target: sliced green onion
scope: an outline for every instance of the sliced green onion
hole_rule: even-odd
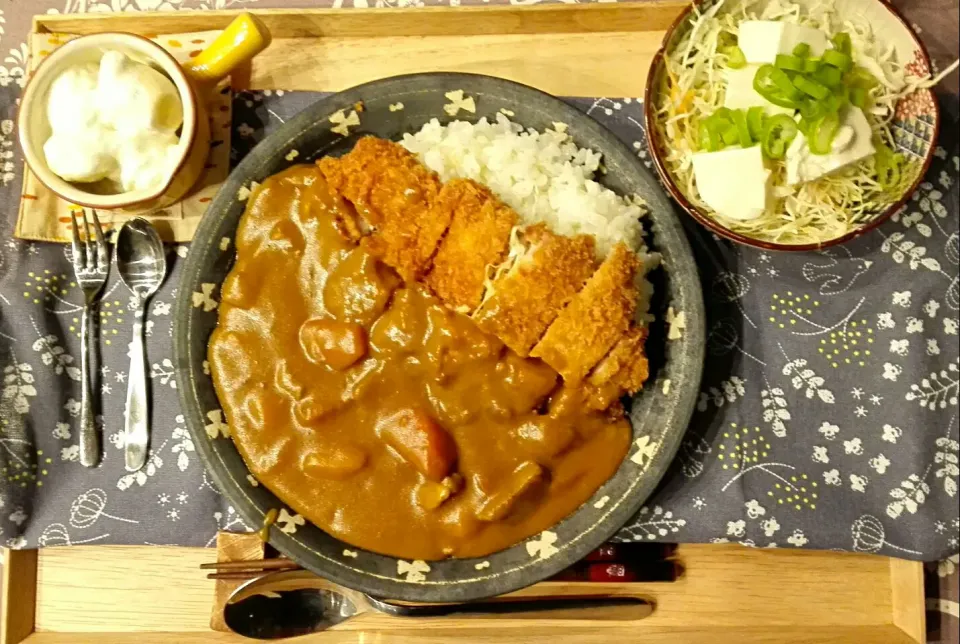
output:
[[[852,42],[850,36],[845,32],[841,32],[832,37],[832,42],[836,51],[842,53],[850,55],[852,52]]]
[[[733,112],[730,108],[722,107],[714,112],[709,118],[710,126],[715,132],[719,142],[717,149],[721,149],[729,145],[733,145],[739,140],[735,133],[735,128],[732,117]],[[734,133],[727,133],[733,129]]]
[[[842,85],[843,81],[843,74],[841,70],[836,67],[825,65],[811,75],[812,77],[822,84],[829,88],[835,88]]]
[[[803,133],[806,136],[808,136],[813,126],[818,122],[821,117],[809,118],[811,117],[802,116],[801,117],[797,124],[799,131]]]
[[[727,56],[727,66],[733,69],[740,69],[746,67],[747,63],[747,60],[743,51],[737,46],[732,46],[725,49],[724,52]]]
[[[852,68],[852,59],[849,53],[845,53],[840,51],[828,50],[824,52],[822,59],[823,62],[845,72]]]
[[[780,69],[799,72],[803,72],[805,69],[805,63],[804,59],[797,56],[790,55],[778,54],[775,59],[775,66]]]
[[[800,113],[803,120],[809,123],[817,120],[823,117],[828,111],[827,106],[824,102],[820,102],[815,100],[810,99],[804,101],[800,107]],[[801,123],[801,130],[806,132],[806,130]]]
[[[782,114],[770,118],[765,125],[761,143],[764,154],[771,159],[781,159],[785,156],[787,148],[797,135],[799,130],[797,124],[791,117]]]
[[[850,103],[850,88],[847,86],[842,84],[833,89],[833,94],[828,100],[832,106],[835,106],[832,111],[838,111],[847,107]]]
[[[821,66],[821,59],[817,58],[809,58],[804,61],[804,72],[808,74],[816,73]]]
[[[714,152],[720,149],[721,144],[721,140],[715,124],[710,117],[700,121],[699,129],[700,145],[701,149],[710,152]]]
[[[831,94],[821,101],[813,101],[818,103],[820,107],[819,113],[821,117],[829,114],[838,112],[847,105],[848,101],[845,95]]]
[[[856,66],[846,74],[845,82],[855,87],[861,87],[869,92],[879,84],[877,80],[869,71],[862,67]]]
[[[838,114],[834,113],[830,113],[811,125],[807,133],[807,141],[810,149],[814,154],[821,155],[829,154],[832,150],[832,145],[840,126],[840,119]]]
[[[760,66],[755,76],[753,85],[755,90],[768,101],[778,106],[793,109],[799,108],[799,101],[803,95],[795,86],[787,74],[783,71],[770,64]]]
[[[818,100],[826,99],[830,94],[829,88],[816,81],[803,76],[799,76],[793,80],[795,87],[804,93]]]
[[[770,74],[775,86],[785,95],[789,98],[796,100],[802,99],[802,94],[794,84],[789,76],[781,70],[773,68]]]
[[[735,125],[731,123],[722,131],[721,136],[723,143],[728,146],[737,144],[740,140],[738,129]]]
[[[733,110],[726,107],[720,107],[715,111],[711,117],[720,125],[727,126],[733,123],[732,118]]]
[[[810,44],[803,42],[796,44],[793,50],[793,55],[798,57],[805,58],[809,56],[810,50]]]
[[[881,144],[877,147],[877,151],[875,155],[875,161],[878,183],[885,189],[895,188],[899,184],[902,174],[902,167],[904,160],[903,154],[895,153],[886,146]]]
[[[733,113],[733,121],[738,133],[739,144],[744,148],[750,147],[754,142],[750,132],[749,126],[747,120],[747,116],[744,110],[735,110]]]
[[[751,137],[754,141],[760,141],[762,137],[763,133],[764,124],[766,117],[764,108],[756,106],[749,108],[747,115],[747,121],[749,130]]]
[[[785,97],[778,93],[765,94],[761,93],[764,99],[776,106],[791,109],[797,109],[799,106],[799,102],[792,98]]]
[[[850,100],[851,104],[861,109],[866,109],[867,105],[867,92],[864,88],[855,86],[850,89]]]

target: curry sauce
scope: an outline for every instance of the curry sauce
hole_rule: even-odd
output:
[[[631,431],[626,420],[580,405],[562,404],[559,374],[540,360],[519,357],[471,319],[444,306],[419,282],[407,282],[356,242],[342,224],[352,220],[351,204],[332,194],[316,166],[296,166],[266,180],[253,196],[237,230],[237,261],[223,284],[219,321],[208,348],[213,380],[236,445],[254,476],[294,510],[330,534],[352,545],[397,557],[421,559],[480,556],[500,550],[552,526],[580,506],[618,468],[629,446]]]

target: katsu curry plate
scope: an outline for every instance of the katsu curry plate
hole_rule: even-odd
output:
[[[636,156],[596,122],[558,99],[512,82],[472,74],[425,74],[376,81],[321,100],[281,126],[243,160],[210,206],[187,257],[178,294],[175,348],[184,411],[210,475],[246,523],[284,554],[327,579],[376,595],[415,601],[460,601],[507,592],[554,575],[608,539],[639,510],[666,471],[689,420],[699,386],[704,344],[702,299],[696,268],[675,212]]]

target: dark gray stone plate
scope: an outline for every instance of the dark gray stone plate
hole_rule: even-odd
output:
[[[278,521],[270,531],[270,543],[296,562],[334,582],[375,595],[406,600],[441,602],[461,601],[505,593],[550,577],[586,555],[614,534],[644,503],[666,470],[677,449],[696,403],[704,355],[704,310],[697,268],[678,218],[656,180],[613,134],[574,108],[545,93],[505,80],[477,75],[436,73],[404,76],[373,82],[324,98],[300,113],[255,147],[233,171],[207,211],[188,254],[178,290],[174,331],[176,364],[182,407],[200,456],[218,486],[250,526],[259,526],[270,509],[280,509]],[[657,289],[653,310],[656,316],[648,343],[652,373],[647,388],[632,399],[630,414],[635,440],[617,473],[575,512],[555,526],[512,547],[482,558],[424,562],[403,560],[364,551],[337,540],[286,508],[283,502],[252,478],[231,440],[205,363],[208,338],[216,324],[219,289],[234,260],[233,240],[251,182],[260,181],[294,163],[310,162],[321,156],[346,152],[361,135],[371,134],[396,140],[434,118],[441,120],[491,118],[504,109],[516,123],[541,130],[563,122],[577,144],[602,152],[606,171],[601,182],[622,195],[637,194],[649,203],[648,244],[663,255],[663,267],[651,275]],[[475,100],[475,114],[462,109],[452,118],[444,108],[454,102],[445,95],[457,89]],[[673,308],[675,339],[668,340],[667,307]],[[362,101],[364,110],[354,116],[355,105]]]

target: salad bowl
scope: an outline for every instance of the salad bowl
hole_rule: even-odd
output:
[[[889,119],[889,146],[902,162],[895,192],[881,203],[864,209],[848,219],[849,224],[842,234],[798,242],[733,229],[722,222],[691,193],[691,182],[682,180],[666,160],[672,149],[662,126],[664,116],[659,112],[670,86],[667,59],[678,54],[678,47],[698,26],[698,19],[712,11],[727,11],[739,4],[722,0],[702,0],[687,7],[667,31],[660,49],[654,56],[645,91],[645,123],[652,160],[665,189],[684,210],[700,224],[719,236],[741,244],[766,250],[787,251],[810,251],[844,243],[871,231],[897,212],[909,199],[921,182],[932,161],[941,122],[940,110],[929,81],[932,69],[931,59],[925,47],[901,14],[890,4],[881,0],[839,0],[830,4],[838,22],[846,27],[854,24],[867,26],[877,45],[892,54],[903,74],[904,84],[890,113],[880,118]],[[778,15],[793,8],[793,15],[823,5],[813,0],[760,0],[743,0],[753,12],[767,20],[769,12]]]

